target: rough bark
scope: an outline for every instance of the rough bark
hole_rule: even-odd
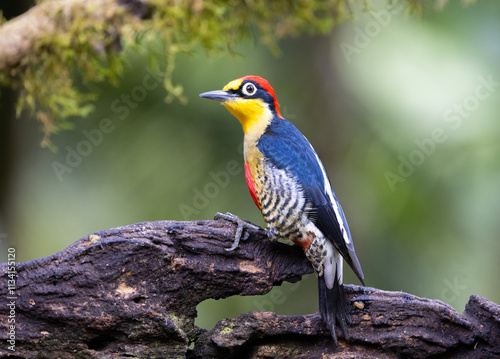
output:
[[[313,270],[299,248],[280,243],[272,243],[263,238],[263,232],[254,232],[237,250],[230,252],[225,250],[232,242],[236,227],[224,221],[178,222],[160,221],[142,223],[101,231],[79,240],[65,250],[48,257],[15,265],[16,279],[13,292],[8,293],[9,265],[0,265],[2,283],[0,297],[14,302],[15,352],[9,351],[9,317],[12,313],[8,305],[0,305],[0,357],[33,358],[178,358],[182,357],[197,358],[314,358],[332,354],[337,358],[420,358],[433,357],[456,358],[500,358],[500,306],[478,296],[472,296],[464,312],[460,314],[447,304],[398,292],[389,292],[367,287],[346,286],[346,293],[351,305],[352,322],[346,339],[339,331],[339,347],[335,346],[318,315],[282,316],[267,312],[252,312],[221,321],[212,330],[206,331],[194,326],[197,304],[208,298],[223,298],[233,295],[262,295],[284,281],[296,281]]]
[[[110,17],[117,15],[119,8],[140,19],[144,14],[144,6],[142,0],[45,0],[25,13],[15,18],[0,26],[0,71],[13,68],[19,65],[33,50],[37,41],[43,37],[51,37],[56,33],[62,31],[63,24],[71,22],[75,14],[80,14],[85,11],[88,12],[88,16],[93,18],[96,23],[105,23],[110,21]]]

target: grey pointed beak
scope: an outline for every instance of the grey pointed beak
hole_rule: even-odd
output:
[[[199,95],[200,97],[214,100],[222,102],[229,101],[231,101],[239,97],[238,96],[238,95],[234,93],[228,91],[220,90],[214,90],[216,91],[211,91],[202,93]]]

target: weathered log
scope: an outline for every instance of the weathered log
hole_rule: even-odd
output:
[[[339,347],[335,346],[318,315],[282,316],[267,312],[252,312],[221,321],[210,331],[195,327],[196,305],[208,298],[223,298],[233,295],[258,295],[266,293],[284,281],[297,281],[305,274],[312,273],[312,269],[299,247],[267,241],[261,231],[254,232],[233,252],[224,250],[232,243],[235,226],[224,221],[179,222],[159,221],[142,223],[101,231],[81,239],[66,249],[48,257],[15,265],[15,285],[7,285],[12,266],[3,263],[0,267],[3,285],[0,290],[0,297],[15,305],[0,305],[0,357],[31,358],[180,358],[239,358],[243,356],[251,358],[312,358],[333,354],[338,358],[422,358],[436,356],[448,358],[500,358],[500,306],[478,296],[472,296],[463,314],[459,314],[447,304],[398,292],[389,292],[360,286],[346,286],[346,294],[351,304],[352,321],[346,338],[339,332]],[[10,326],[14,324],[15,342],[11,342]]]

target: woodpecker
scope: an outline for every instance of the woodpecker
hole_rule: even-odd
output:
[[[322,163],[314,149],[302,133],[291,123],[281,116],[278,102],[273,89],[265,79],[257,76],[246,76],[229,82],[222,90],[201,93],[200,97],[219,101],[238,119],[242,126],[244,134],[244,165],[247,184],[254,202],[260,210],[267,225],[266,232],[269,239],[274,240],[281,238],[291,241],[301,247],[312,264],[318,278],[319,310],[321,317],[330,330],[333,340],[337,343],[335,327],[338,322],[345,335],[347,331],[348,313],[348,305],[343,289],[343,257],[364,286],[362,270],[355,252],[349,228],[343,211],[332,189],[328,176]],[[217,218],[222,218],[238,223],[238,230],[231,251],[238,246],[243,230],[251,225],[231,214],[218,214]]]

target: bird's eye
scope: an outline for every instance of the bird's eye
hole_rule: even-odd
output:
[[[244,95],[250,96],[254,95],[257,91],[257,89],[255,85],[251,83],[247,83],[243,86],[242,91]]]

